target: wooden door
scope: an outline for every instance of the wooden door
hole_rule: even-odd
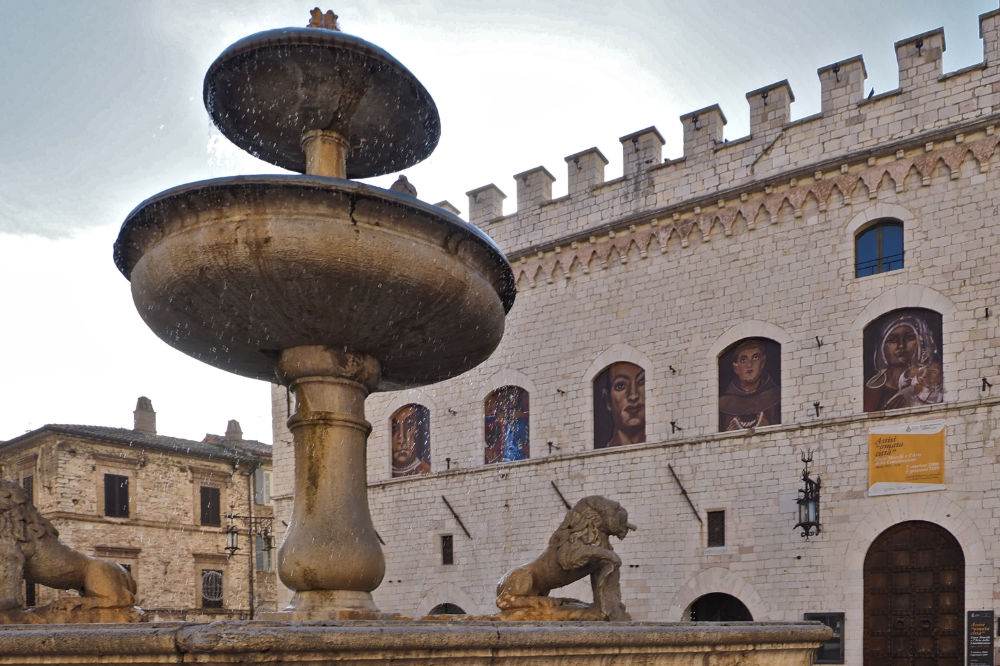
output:
[[[868,666],[961,666],[963,660],[964,616],[964,555],[956,539],[946,530],[932,523],[921,521],[910,521],[895,525],[878,536],[869,549],[864,562],[864,663]]]

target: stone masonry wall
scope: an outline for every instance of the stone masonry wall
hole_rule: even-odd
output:
[[[863,100],[863,63],[857,57],[820,70],[824,110],[817,116],[788,123],[786,83],[751,92],[751,137],[720,144],[723,118],[717,106],[685,115],[685,158],[661,165],[659,134],[652,128],[623,138],[627,176],[604,183],[602,155],[594,149],[570,157],[570,196],[537,203],[552,181],[545,169],[520,173],[518,214],[498,218],[499,189],[492,185],[470,192],[470,218],[496,240],[511,260],[520,289],[498,351],[477,369],[433,386],[368,398],[370,500],[376,528],[386,544],[387,577],[374,596],[381,609],[418,617],[444,601],[476,614],[493,613],[494,585],[506,570],[539,554],[566,511],[558,492],[571,502],[594,493],[621,500],[640,529],[621,542],[623,597],[637,620],[678,621],[695,598],[713,591],[737,596],[758,620],[798,620],[805,611],[845,611],[847,663],[861,664],[862,563],[877,534],[906,519],[935,522],[956,536],[966,557],[966,609],[999,609],[1000,515],[998,413],[1000,377],[997,340],[1000,282],[991,257],[998,239],[1000,86],[1000,11],[981,17],[985,63],[945,76],[939,69],[944,34],[937,31],[897,42],[901,89]],[[862,330],[881,314],[902,307],[930,308],[942,315],[945,403],[869,414],[862,409]],[[782,423],[753,431],[718,433],[718,358],[729,345],[755,335],[781,343]],[[946,491],[868,497],[868,430],[872,427],[939,420],[946,422]],[[613,361],[632,361],[646,371],[646,444],[593,450],[593,379]],[[489,392],[507,384],[529,391],[531,460],[487,466],[483,462],[483,402]],[[411,401],[430,408],[431,475],[391,480],[389,416]],[[854,235],[869,222],[886,216],[903,221],[905,268],[856,279]],[[806,542],[793,530],[803,451],[813,450],[813,473],[822,477],[822,533]],[[288,498],[288,441],[282,388],[275,391],[275,495]],[[726,547],[706,548],[705,512],[726,510]],[[440,536],[454,536],[455,564],[441,564]],[[588,588],[579,583],[560,594],[589,598]]]
[[[220,487],[220,514],[248,515],[247,476],[226,460],[212,460],[106,444],[83,438],[45,433],[36,445],[4,457],[4,474],[20,483],[25,473],[34,476],[35,505],[56,526],[64,543],[82,552],[129,565],[138,587],[138,604],[152,616],[167,619],[210,619],[247,613],[249,588],[248,549],[251,545],[244,530],[240,537],[241,550],[229,559],[225,550],[225,517],[220,528],[200,525],[200,486]],[[104,516],[103,481],[106,472],[129,477],[129,518]],[[201,610],[201,569],[214,569],[223,571],[223,610]],[[255,572],[255,595],[258,607],[274,608],[276,577],[273,572]],[[60,595],[76,595],[39,586],[37,601],[41,605]],[[270,507],[254,505],[254,515],[271,515]]]

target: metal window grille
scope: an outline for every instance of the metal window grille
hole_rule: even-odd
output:
[[[202,608],[223,608],[223,575],[221,570],[203,570],[201,573],[201,586]]]

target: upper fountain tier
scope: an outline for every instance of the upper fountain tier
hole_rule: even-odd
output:
[[[348,180],[396,171],[426,158],[435,146],[441,129],[436,107],[421,83],[393,57],[365,41],[325,27],[273,29],[244,38],[226,49],[205,75],[204,96],[209,113],[224,134],[252,154],[306,175],[270,175],[221,178],[174,187],[143,202],[125,220],[114,249],[115,264],[131,282],[133,298],[143,320],[168,344],[207,363],[244,376],[275,381],[276,365],[286,350],[316,346],[364,355],[378,362],[378,390],[415,386],[452,377],[481,363],[498,346],[516,292],[512,272],[502,252],[482,231],[444,210],[403,194]]]
[[[392,56],[363,39],[331,29],[291,27],[260,32],[240,40],[228,47],[209,68],[204,81],[204,102],[215,124],[228,139],[254,156],[288,170],[306,172],[306,156],[300,144],[305,133],[318,131],[335,132],[347,141],[346,178],[366,178],[399,171],[426,159],[435,148],[440,134],[440,119],[432,98],[416,78]]]

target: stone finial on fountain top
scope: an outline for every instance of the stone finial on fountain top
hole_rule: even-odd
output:
[[[319,28],[340,31],[339,23],[337,22],[339,17],[331,10],[327,10],[325,13],[317,7],[310,11],[311,18],[306,27]]]

